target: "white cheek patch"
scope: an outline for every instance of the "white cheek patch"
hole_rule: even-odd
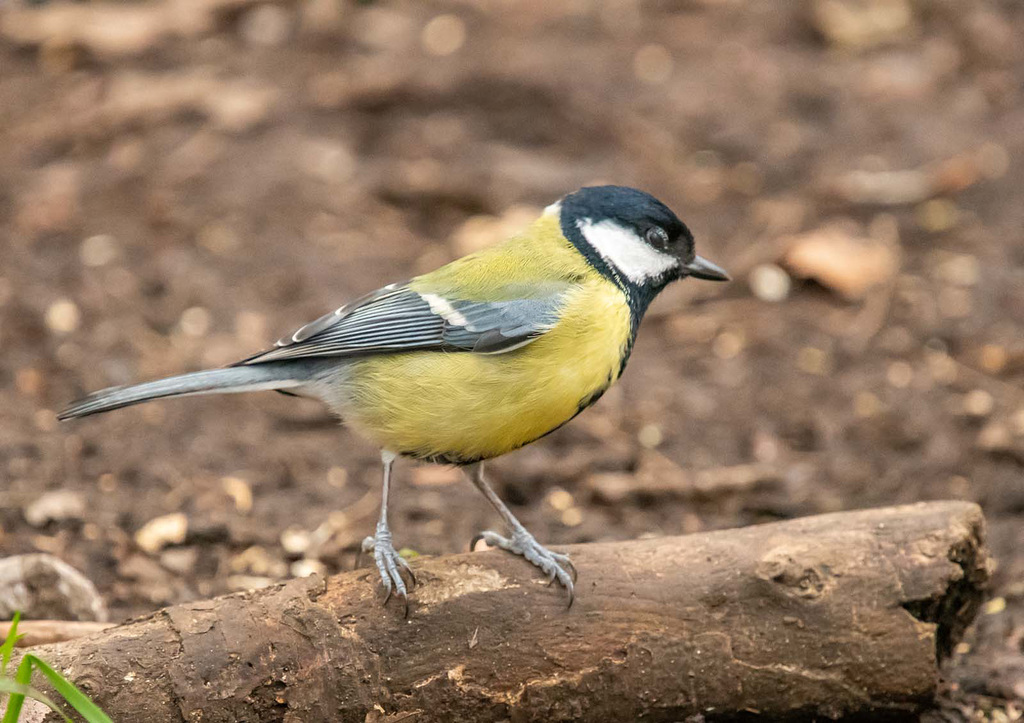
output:
[[[589,219],[579,219],[576,224],[586,240],[604,260],[634,283],[640,283],[663,276],[678,267],[679,261],[674,257],[654,249],[634,232],[610,220],[606,220],[596,223]]]

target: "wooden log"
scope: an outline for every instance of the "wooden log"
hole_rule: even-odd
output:
[[[365,569],[324,579],[295,580],[277,587],[172,607],[94,636],[34,649],[94,696],[115,721],[180,722],[287,721],[309,723],[347,721],[631,721],[736,720],[757,712],[783,721],[856,715],[870,720],[903,719],[929,702],[936,688],[939,664],[978,609],[991,563],[982,545],[983,519],[978,506],[958,501],[826,515],[692,536],[571,546],[580,573],[575,606],[566,610],[564,591],[546,585],[525,561],[499,551],[419,559],[413,564],[419,581],[408,620],[397,600],[383,610],[376,570]]]

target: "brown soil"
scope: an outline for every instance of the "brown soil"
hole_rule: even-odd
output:
[[[0,7],[0,552],[55,552],[96,582],[115,619],[311,570],[347,569],[377,513],[378,453],[310,402],[272,394],[190,399],[145,406],[59,427],[53,411],[86,390],[235,361],[347,299],[453,259],[480,240],[481,217],[521,204],[539,207],[580,185],[600,180],[645,187],[673,206],[695,231],[700,252],[734,272],[732,285],[680,283],[655,302],[622,382],[570,426],[493,465],[501,492],[539,539],[552,543],[624,539],[727,527],[830,511],[942,498],[974,499],[985,508],[997,569],[990,603],[948,665],[943,695],[928,720],[1013,720],[1024,696],[1024,169],[1024,6],[1013,0],[918,0],[914,2],[572,2],[380,2],[338,6],[327,0],[277,6],[207,0],[119,42],[91,37],[81,21],[57,36],[36,27],[40,16],[61,6]],[[478,530],[498,524],[487,503],[453,472],[401,463],[392,521],[398,542],[427,555],[464,549]],[[764,300],[793,248],[827,227],[859,249],[795,285],[780,303]],[[155,517],[178,511],[188,518],[186,540],[149,554],[134,535]],[[85,511],[66,506],[58,521],[28,523],[24,510],[55,489],[77,492]],[[896,265],[858,263],[876,252]]]

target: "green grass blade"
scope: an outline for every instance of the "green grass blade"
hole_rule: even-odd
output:
[[[15,715],[20,714],[21,703],[26,697],[31,698],[45,705],[63,718],[66,723],[72,723],[70,719],[48,698],[41,692],[30,686],[18,683],[8,678],[0,678],[0,692],[8,693],[12,695],[12,703],[15,695],[19,696],[19,701],[18,710]],[[6,722],[7,715],[3,718]]]
[[[12,693],[8,702],[7,709],[1,723],[17,723],[24,703],[25,695],[18,693]],[[29,687],[31,675],[31,663],[29,656],[25,656],[20,662],[15,674],[13,682],[21,686]]]
[[[20,612],[15,612],[6,638],[0,648],[0,676],[3,676],[11,659],[15,645],[20,637],[17,633],[17,627],[20,620]]]
[[[52,686],[67,702],[77,712],[83,716],[88,723],[114,723],[107,715],[72,683],[48,664],[34,655],[28,653],[21,662],[30,661],[30,665],[42,672]]]

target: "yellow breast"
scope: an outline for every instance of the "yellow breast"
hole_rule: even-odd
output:
[[[623,292],[595,274],[573,289],[556,327],[525,347],[502,354],[486,355],[462,352],[417,352],[369,357],[352,362],[343,414],[348,422],[385,449],[414,456],[456,462],[468,462],[499,456],[533,441],[568,421],[618,378],[630,335],[630,312]]]

